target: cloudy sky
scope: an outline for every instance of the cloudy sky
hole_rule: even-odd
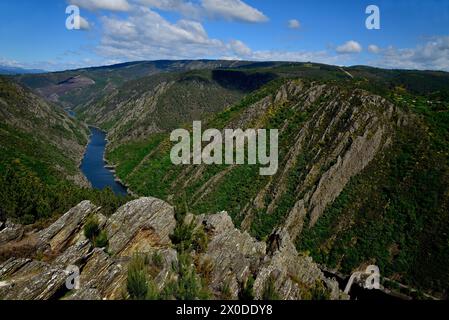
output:
[[[139,60],[176,59],[232,59],[251,60],[308,61],[342,65],[356,65],[360,64],[391,68],[449,70],[449,0],[331,0],[325,1],[309,0],[45,0],[0,0],[0,65],[45,69],[50,71]],[[66,8],[70,5],[79,6],[81,17],[80,30],[67,30],[66,25]],[[368,16],[365,9],[373,3],[380,9],[380,30],[367,30],[365,22]]]

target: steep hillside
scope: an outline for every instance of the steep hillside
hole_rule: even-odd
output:
[[[291,80],[277,80],[248,96],[232,107],[208,120],[203,128],[280,128],[280,168],[274,177],[261,177],[257,166],[173,166],[170,160],[171,145],[166,134],[155,134],[147,138],[113,146],[107,157],[117,167],[117,174],[139,194],[159,197],[174,203],[186,201],[191,212],[202,215],[227,209],[236,225],[260,239],[266,239],[276,227],[286,231],[297,243],[298,250],[311,255],[322,263],[347,273],[371,263],[378,264],[384,274],[395,280],[426,290],[433,289],[444,295],[449,283],[446,263],[449,250],[447,239],[449,221],[447,217],[449,144],[447,126],[448,102],[440,99],[429,101],[398,86],[383,97],[362,89],[364,85],[357,79],[350,82]]]
[[[310,256],[329,270],[348,274],[369,264],[380,266],[385,286],[396,289],[400,283],[439,297],[447,297],[449,274],[446,266],[449,259],[449,218],[448,214],[449,186],[449,74],[442,72],[395,70],[385,70],[360,66],[345,68],[312,63],[192,61],[160,61],[156,62],[142,62],[44,75],[21,76],[20,80],[35,88],[43,95],[76,110],[79,119],[107,130],[109,142],[107,160],[115,167],[118,177],[139,195],[156,197],[177,205],[186,203],[189,211],[201,217],[226,210],[237,228],[248,232],[259,241],[273,242],[273,231],[287,236],[302,256]],[[260,176],[258,165],[214,165],[176,166],[171,163],[169,134],[172,129],[182,127],[189,128],[192,120],[203,120],[203,128],[271,128],[280,130],[279,171],[272,177]],[[419,291],[412,295],[423,298]],[[111,208],[115,208],[118,202],[114,200]]]
[[[56,172],[85,186],[85,181],[79,171],[78,166],[81,159],[87,142],[88,132],[87,128],[78,121],[67,116],[63,110],[56,106],[50,104],[34,94],[29,90],[22,87],[9,79],[0,77],[0,107],[1,147],[0,163],[2,167],[13,160],[18,159],[38,172],[43,176],[49,176]]]
[[[0,226],[7,220],[17,221],[26,224],[44,221],[61,214],[84,199],[91,199],[106,207],[113,207],[122,203],[120,199],[115,198],[111,191],[95,191],[87,189],[89,184],[78,168],[83,155],[89,132],[86,126],[67,115],[60,107],[50,104],[29,90],[6,78],[0,77]]]
[[[115,91],[97,103],[78,109],[80,119],[98,126],[108,131],[108,138],[113,143],[118,140],[130,141],[145,138],[152,134],[166,132],[197,119],[201,119],[223,110],[240,100],[245,94],[257,89],[277,76],[270,73],[248,73],[237,71],[215,70],[200,70],[180,73],[171,73],[156,75],[128,82],[118,90]]]

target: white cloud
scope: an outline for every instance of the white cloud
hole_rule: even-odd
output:
[[[295,19],[292,19],[288,21],[288,25],[290,29],[298,29],[302,26],[301,25],[299,21]]]
[[[183,58],[214,57],[221,54],[230,48],[220,40],[209,38],[207,33],[201,23],[195,21],[183,19],[175,23],[171,23],[155,12],[148,8],[140,7],[135,9],[126,20],[113,17],[102,17],[103,29],[103,36],[98,50],[101,55],[116,59],[138,60],[143,59],[147,59],[151,60],[168,58],[172,59]]]
[[[80,29],[83,30],[90,30],[91,27],[89,22],[84,18],[80,16],[79,19],[80,17]]]
[[[362,47],[358,42],[351,40],[336,48],[336,52],[342,54],[356,53],[360,53],[362,51]]]
[[[405,48],[399,49],[392,47],[387,48],[381,51],[381,54],[379,59],[370,63],[380,67],[404,69],[418,69],[422,70],[426,69],[431,70],[442,70],[449,71],[449,36],[440,36],[436,37],[433,37],[427,40],[428,41],[413,48]]]
[[[247,57],[251,55],[252,54],[252,50],[245,44],[242,41],[238,40],[233,40],[229,45],[232,51],[239,57]]]
[[[0,64],[1,66],[12,67],[21,68],[24,66],[18,62],[14,60],[11,60],[3,58],[0,57]]]
[[[98,10],[121,11],[129,11],[131,8],[131,6],[127,0],[69,0],[70,4],[76,5],[82,8],[93,11]]]
[[[197,20],[204,17],[214,19],[222,19],[230,21],[236,21],[254,23],[265,22],[269,20],[262,12],[240,0],[202,0],[199,2],[194,2],[182,0],[138,0],[141,4],[146,5],[153,9],[177,12],[186,17]]]
[[[377,54],[380,52],[380,48],[376,45],[372,45],[374,44],[368,46],[368,50],[370,53]]]
[[[240,0],[202,0],[202,6],[211,17],[217,17],[232,21],[237,21],[255,23],[268,21],[268,17],[266,16],[260,11],[248,5]]]
[[[142,4],[150,7],[151,8],[167,11],[177,12],[186,17],[198,19],[201,15],[201,7],[191,2],[182,0],[137,0]]]
[[[101,18],[103,29],[103,35],[97,51],[101,56],[118,61],[143,60],[172,59],[224,58],[237,60],[241,59],[259,61],[309,61],[333,64],[343,64],[349,60],[350,55],[332,55],[327,50],[319,51],[288,51],[264,50],[254,51],[242,41],[235,39],[227,43],[221,40],[210,38],[200,22],[187,19],[182,19],[174,23],[167,20],[155,11],[147,7],[136,6],[125,19],[112,16],[105,16]]]

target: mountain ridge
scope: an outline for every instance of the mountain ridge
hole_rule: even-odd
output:
[[[176,206],[185,205],[191,213],[201,217],[226,210],[234,226],[262,243],[269,243],[274,231],[287,235],[299,254],[347,275],[372,263],[380,267],[382,276],[418,289],[414,294],[417,298],[424,298],[420,291],[442,298],[446,297],[449,277],[445,267],[449,251],[447,240],[448,229],[449,143],[449,74],[444,72],[381,69],[356,66],[342,67],[309,63],[229,63],[226,68],[213,61],[188,62],[164,61],[158,66],[154,62],[139,70],[140,63],[100,68],[91,72],[66,72],[41,76],[21,76],[15,79],[38,90],[49,88],[47,97],[56,92],[52,86],[72,84],[82,77],[94,82],[84,87],[70,88],[54,102],[62,107],[76,110],[78,118],[108,131],[108,145],[106,158],[121,180],[137,194],[159,198]],[[280,169],[274,177],[259,177],[257,166],[200,166],[178,167],[171,164],[169,133],[176,128],[191,129],[192,120],[203,120],[203,127],[220,129],[273,128],[280,130]],[[384,286],[394,288],[394,283],[384,282]],[[153,239],[150,234],[141,234],[146,239]]]

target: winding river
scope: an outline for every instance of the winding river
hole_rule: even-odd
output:
[[[116,195],[127,195],[127,188],[125,188],[122,184],[115,180],[114,172],[106,168],[106,164],[104,160],[104,156],[107,142],[106,139],[106,133],[94,127],[90,127],[91,135],[81,166],[81,170],[91,184],[93,188],[101,190],[110,187]]]

